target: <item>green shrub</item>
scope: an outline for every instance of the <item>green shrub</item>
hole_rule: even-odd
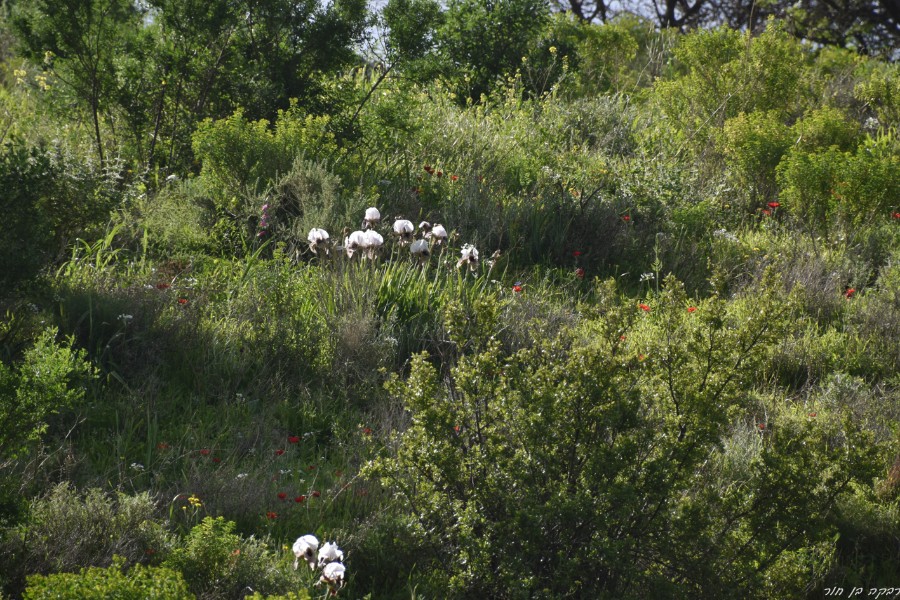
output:
[[[5,217],[0,232],[0,285],[7,286],[35,276],[41,268],[60,259],[67,245],[73,241],[75,236],[86,236],[96,233],[97,226],[106,221],[115,195],[113,180],[92,163],[83,163],[61,152],[42,147],[28,146],[15,140],[0,147],[0,189],[6,190],[0,198],[0,210]]]
[[[773,354],[771,370],[781,385],[795,389],[802,389],[806,386],[817,383],[832,373],[839,365],[849,369],[858,368],[858,357],[850,352],[849,340],[837,330],[832,327],[819,329],[815,324],[799,322],[793,335],[785,337],[780,346]]]
[[[48,417],[76,404],[84,398],[86,385],[97,375],[95,368],[87,361],[83,351],[72,348],[73,341],[71,337],[64,343],[56,342],[57,333],[56,329],[46,328],[36,339],[33,346],[25,351],[21,365],[9,366],[0,361],[0,454],[5,460],[0,466],[7,466],[5,459],[15,459],[26,443],[38,439],[46,430]]]
[[[214,198],[221,207],[228,208],[248,190],[261,192],[279,176],[288,172],[298,156],[305,156],[312,161],[338,157],[340,153],[328,126],[330,118],[305,115],[297,106],[278,112],[278,117],[272,125],[267,120],[249,121],[240,109],[229,117],[215,121],[208,119],[202,122],[193,135],[192,144],[196,159],[202,163],[201,176],[214,194]]]
[[[900,290],[900,264],[894,262],[882,271],[874,285],[852,302],[848,302],[847,308],[849,329],[858,336],[860,351],[864,352],[866,363],[870,372],[877,372],[887,376],[893,373],[897,373],[900,368]]]
[[[823,150],[834,146],[845,152],[855,150],[858,144],[860,135],[860,127],[859,123],[849,120],[841,110],[828,106],[808,111],[805,115],[792,126],[790,135],[791,141],[801,148],[809,150],[819,149]]]
[[[675,121],[675,127],[682,135],[687,134],[709,121],[720,126],[727,118],[737,116],[741,110],[749,113],[753,107],[742,106],[739,98],[731,101],[732,96],[743,90],[736,80],[744,63],[740,60],[745,43],[739,32],[722,28],[716,30],[700,31],[681,38],[674,51],[680,73],[671,79],[658,81],[654,87],[656,93],[660,99],[663,112]]]
[[[751,195],[765,201],[774,199],[777,190],[775,178],[776,169],[782,157],[795,140],[790,130],[782,121],[776,111],[766,111],[740,115],[725,122],[723,130],[723,151],[730,166],[734,169],[740,184],[749,188]]]
[[[30,510],[15,523],[3,530],[0,539],[0,580],[8,590],[15,594],[23,590],[26,576],[37,573],[72,572],[83,566],[105,567],[111,565],[115,555],[129,564],[151,560],[158,554],[164,555],[171,542],[163,527],[154,520],[155,504],[147,492],[132,496],[121,493],[114,496],[94,488],[80,494],[66,482],[53,487],[45,496],[31,500]]]
[[[332,349],[326,309],[326,292],[322,294],[322,273],[314,267],[296,269],[288,261],[276,261],[262,269],[250,280],[251,285],[241,297],[241,303],[247,315],[256,315],[252,319],[258,319],[251,331],[245,331],[246,339],[255,341],[259,348],[260,367],[267,367],[276,372],[291,373],[292,377],[304,382],[315,381],[331,367]],[[269,313],[263,313],[259,309],[264,306]]]
[[[260,222],[257,233],[259,239],[283,245],[285,254],[296,261],[301,255],[312,256],[308,249],[308,233],[314,227],[326,229],[335,241],[340,241],[342,226],[348,225],[354,226],[366,207],[361,199],[354,202],[341,193],[341,183],[339,178],[328,170],[323,164],[311,162],[299,156],[289,171],[275,181],[269,195],[268,208],[264,212],[266,225]]]
[[[896,176],[900,163],[900,157],[890,153],[883,143],[873,142],[857,149],[855,153],[841,152],[836,146],[817,152],[793,150],[786,155],[778,167],[778,181],[781,189],[780,198],[786,209],[808,233],[822,235],[829,240],[836,233],[851,236],[856,229],[889,219],[900,193],[900,180]]]
[[[880,64],[875,62],[872,74],[859,83],[855,89],[855,94],[858,99],[864,102],[873,110],[878,121],[878,125],[885,128],[896,127],[900,120],[900,69],[896,63]]]
[[[664,291],[638,306],[608,301],[599,310],[605,315],[551,341],[544,339],[515,354],[505,354],[488,334],[492,327],[489,311],[455,334],[470,341],[471,350],[445,378],[421,356],[415,358],[407,382],[392,381],[391,391],[405,402],[413,420],[399,436],[396,453],[387,454],[368,468],[399,493],[410,515],[409,526],[435,569],[439,586],[448,586],[453,596],[554,597],[567,594],[594,597],[638,597],[695,592],[708,597],[755,588],[782,554],[829,540],[824,517],[838,491],[854,478],[866,476],[865,460],[842,447],[823,454],[821,443],[842,429],[837,420],[822,430],[787,421],[769,438],[761,438],[756,422],[745,422],[754,409],[745,388],[784,328],[786,313],[771,296],[771,288],[730,305],[712,299],[693,307],[677,283],[668,279]],[[722,474],[711,470],[723,438],[736,421],[742,421],[757,455],[741,473]],[[801,588],[811,576],[806,570],[795,574]]]
[[[35,148],[29,149],[22,146],[6,146],[0,157],[0,184],[9,193],[4,193],[0,208],[6,216],[0,235],[0,283],[6,285],[33,276],[57,250],[50,217],[41,206],[52,192],[51,162],[48,155]]]
[[[871,274],[873,266],[857,253],[855,247],[836,243],[824,248],[817,248],[816,242],[803,237],[787,234],[783,230],[774,235],[767,236],[764,260],[776,265],[786,291],[796,292],[803,314],[820,325],[840,324],[840,319],[849,303],[844,294],[847,288],[858,288],[864,285]]]
[[[64,482],[52,489],[48,495],[33,502],[28,521],[20,527],[19,532],[25,552],[23,567],[30,573],[43,572],[72,571],[83,565],[108,566],[116,554],[131,563],[144,560],[157,553],[164,554],[171,542],[161,526],[154,519],[155,503],[147,492],[132,496],[121,493],[111,496],[96,488],[80,493]]]
[[[181,574],[166,568],[138,565],[126,570],[124,558],[114,557],[112,566],[105,568],[94,567],[82,569],[79,574],[69,573],[30,576],[23,600],[188,600],[196,597],[189,592]]]
[[[626,91],[626,85],[633,83],[629,80],[632,70],[632,63],[638,54],[639,46],[635,31],[637,23],[626,22],[610,24],[600,27],[584,27],[584,35],[578,47],[578,67],[576,76],[579,88],[583,93],[589,90],[595,92]]]
[[[779,164],[778,174],[781,191],[780,197],[786,210],[798,219],[798,223],[807,228],[807,234],[818,234],[828,236],[833,229],[835,217],[838,207],[833,196],[844,191],[846,184],[841,177],[844,165],[850,158],[836,148],[830,148],[820,152],[809,153],[799,152],[792,152]]]
[[[900,532],[900,509],[896,499],[879,499],[872,494],[871,489],[860,486],[854,489],[853,494],[841,499],[836,516],[836,524],[839,536],[837,540],[835,558],[825,579],[826,582],[840,582],[845,587],[862,587],[866,589],[892,587],[900,573],[900,550],[896,542]],[[892,469],[896,471],[896,462]]]
[[[156,256],[166,259],[203,251],[210,252],[216,248],[216,240],[211,239],[211,229],[214,224],[215,216],[198,180],[193,179],[189,181],[169,184],[152,197],[143,197],[133,206],[126,222],[133,226],[135,238],[140,239],[146,236],[146,242],[151,252]]]
[[[552,15],[541,39],[523,60],[520,69],[524,84],[532,96],[561,92],[569,98],[604,98],[608,94],[636,94],[656,76],[659,56],[654,53],[662,48],[664,53],[675,39],[670,32],[659,32],[649,20],[633,15],[619,14],[600,25],[582,21],[570,13],[557,13]]]
[[[714,130],[739,114],[773,110],[782,115],[789,115],[796,104],[801,100],[799,82],[806,56],[800,44],[781,29],[776,22],[770,21],[763,33],[754,38],[731,29],[699,30],[683,37],[674,52],[682,74],[669,80],[661,79],[656,83],[654,95],[662,110],[669,118],[678,137],[674,141],[687,144],[698,153],[704,152]]]
[[[193,528],[182,546],[174,549],[162,565],[181,572],[191,591],[199,597],[228,599],[238,597],[248,589],[264,594],[284,593],[297,586],[298,581],[287,568],[288,563],[270,550],[263,541],[252,538],[244,538],[234,532],[235,524],[222,518],[205,517],[202,522]]]
[[[614,198],[620,173],[626,171],[629,185],[637,185],[638,173],[630,171],[632,164],[623,165],[613,156],[634,151],[631,129],[634,108],[625,97],[598,97],[569,103],[554,95],[528,100],[515,83],[486,99],[482,105],[462,109],[437,88],[430,91],[438,97],[408,116],[414,123],[413,143],[403,145],[417,151],[404,151],[402,171],[377,185],[382,212],[444,223],[489,256],[496,248],[504,251],[513,262],[564,264],[576,248],[600,265],[618,248],[617,240],[625,231],[620,216],[629,208],[627,199]],[[645,193],[652,198],[656,188]]]
[[[240,109],[228,118],[216,121],[207,120],[200,124],[192,139],[195,156],[202,164],[200,181],[211,201],[214,239],[226,255],[244,253],[255,244],[267,240],[262,212],[273,197],[283,212],[275,218],[282,237],[295,246],[297,241],[306,239],[306,220],[296,222],[306,205],[327,212],[337,199],[338,180],[316,162],[337,158],[343,154],[330,131],[330,118],[305,115],[296,107],[279,112],[276,122],[272,124],[265,120],[248,121]]]

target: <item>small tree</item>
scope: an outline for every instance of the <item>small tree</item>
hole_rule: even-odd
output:
[[[32,3],[16,3],[13,23],[20,37],[25,55],[47,67],[53,67],[58,78],[65,86],[89,111],[99,160],[104,162],[104,146],[101,130],[101,117],[108,108],[117,85],[115,59],[122,52],[129,38],[134,36],[141,22],[142,15],[136,4],[128,0],[78,0],[62,3],[51,0],[38,0]]]
[[[438,72],[449,81],[462,101],[469,96],[476,100],[495,87],[498,79],[514,72],[522,63],[522,59],[528,55],[546,26],[550,14],[547,0],[451,0],[440,17],[429,17],[428,22],[436,26],[434,34]]]

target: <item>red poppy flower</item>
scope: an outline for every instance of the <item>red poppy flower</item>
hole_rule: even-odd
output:
[[[453,427],[453,430],[458,433],[460,430],[460,426],[457,425]]]
[[[180,298],[179,297],[178,302],[180,305],[184,305],[188,303],[188,300],[185,298]]]
[[[372,433],[372,429],[368,427],[364,427],[362,431],[364,435],[371,435]]]
[[[168,289],[171,287],[170,284],[166,283],[158,283],[156,286],[157,289],[162,290]]]
[[[203,456],[207,456],[212,452],[208,449],[206,448],[204,448],[198,451]]]
[[[645,360],[645,355],[643,354],[639,354],[638,356],[638,360],[641,361]]]
[[[221,461],[222,459],[218,457],[214,457],[212,460],[213,462],[217,464],[221,463]]]
[[[316,468],[316,466],[314,465],[309,465],[308,467],[308,471],[314,471]]]
[[[239,548],[234,550],[233,550],[231,554],[233,556],[238,556],[241,554],[241,550]]]
[[[277,496],[280,500],[284,500],[287,498],[287,494],[284,492],[279,492],[277,495]]]
[[[693,306],[691,306],[687,308],[688,313],[692,313],[697,311],[697,307]]]
[[[624,222],[629,222],[631,218],[630,217],[629,215],[625,215],[621,217]]]
[[[584,279],[585,275],[585,270],[582,268],[577,268],[575,272],[576,277],[580,279]]]
[[[766,205],[769,207],[774,209],[780,207],[780,203],[778,202],[770,202]]]
[[[451,175],[450,178],[452,182],[454,182],[458,181],[459,177],[458,175]]]
[[[443,172],[439,170],[435,173],[438,178],[443,177]]]
[[[771,215],[771,211],[768,209],[764,209],[763,208],[762,213],[765,216],[769,216]]]
[[[306,496],[304,495],[300,495],[294,498],[295,503],[302,503],[306,500]]]
[[[640,309],[646,312],[648,312],[650,311],[650,307],[646,304],[645,304],[642,303],[638,305]]]
[[[274,452],[276,456],[280,456],[284,454],[286,450],[278,448],[280,449],[275,450]]]
[[[424,170],[430,174],[433,172],[433,168],[429,165],[426,164],[424,167]]]
[[[577,250],[575,251],[573,251],[572,255],[575,257],[580,257],[582,254],[582,252]]]
[[[164,450],[169,449],[170,445],[164,442],[160,442],[156,445],[157,449]]]
[[[266,518],[270,520],[278,519],[277,518],[278,516],[276,512],[270,511],[266,513]]]
[[[817,416],[817,412],[809,412],[808,415],[810,417],[815,418]]]
[[[892,213],[892,218],[896,219],[900,219],[900,212],[896,212]]]
[[[523,289],[521,285],[517,284],[513,286],[513,290],[515,293],[519,293],[522,292]]]
[[[847,288],[844,294],[847,299],[851,299],[857,291],[853,288]]]
[[[287,441],[291,444],[295,444],[299,443],[301,437],[297,436],[289,436]]]
[[[764,423],[760,423],[759,422],[758,427],[760,430],[765,430],[766,426]]]
[[[627,339],[625,335],[620,335],[619,340],[621,341],[625,341]]]
[[[315,490],[311,492],[311,496],[315,498],[317,498],[321,496],[321,493],[317,490]]]

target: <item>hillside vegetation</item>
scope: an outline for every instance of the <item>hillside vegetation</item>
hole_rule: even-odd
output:
[[[308,598],[328,595],[320,569],[294,568],[293,540],[307,533],[342,547],[347,579],[337,595],[355,598],[745,598],[817,598],[834,588],[896,588],[900,582],[900,66],[847,49],[803,43],[774,18],[753,34],[724,28],[678,33],[626,14],[600,26],[549,13],[543,2],[500,2],[522,10],[498,22],[461,2],[391,1],[382,14],[384,59],[361,62],[359,42],[374,23],[362,1],[243,3],[154,1],[82,0],[65,8],[39,0],[11,3],[0,26],[0,208],[0,596],[14,598]],[[382,245],[371,257],[346,249],[370,206],[379,209]],[[417,258],[391,227],[398,218],[411,220],[430,253]],[[447,241],[425,236],[421,221],[447,228]],[[311,249],[312,228],[327,229],[331,241]]]

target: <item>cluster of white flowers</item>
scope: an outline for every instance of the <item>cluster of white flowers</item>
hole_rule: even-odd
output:
[[[722,228],[723,229],[718,229],[713,232],[714,237],[719,237],[727,240],[733,242],[737,242],[738,238],[734,234],[727,231],[726,229]]]
[[[433,247],[440,247],[448,244],[449,236],[445,227],[439,223],[433,224],[423,220],[418,227],[419,239],[416,238],[416,229],[412,222],[403,218],[397,218],[392,225],[392,231],[401,246],[409,246],[411,255],[420,263],[424,263],[428,260]],[[375,207],[368,207],[360,229],[350,233],[349,228],[344,229],[343,245],[336,245],[335,249],[340,254],[345,254],[349,259],[359,252],[369,259],[374,259],[380,249],[384,244],[384,237],[375,229],[381,220],[381,212]],[[308,234],[309,248],[316,255],[323,254],[330,256],[329,244],[331,240],[329,233],[321,228],[312,228]],[[478,251],[473,244],[465,244],[462,248],[461,257],[457,264],[458,269],[465,266],[474,271],[478,264]]]
[[[364,231],[355,231],[345,238],[343,247],[346,253],[348,258],[352,258],[353,254],[357,251],[363,252],[367,258],[374,259],[377,252],[384,243],[384,239],[378,232],[373,229],[368,229]]]
[[[332,595],[336,595],[338,590],[342,588],[346,579],[346,568],[343,564],[344,554],[335,542],[327,542],[320,548],[318,539],[313,535],[307,534],[298,538],[293,545],[292,549],[295,556],[294,569],[298,568],[299,562],[302,558],[312,570],[321,569],[320,580],[316,583],[327,585]]]

